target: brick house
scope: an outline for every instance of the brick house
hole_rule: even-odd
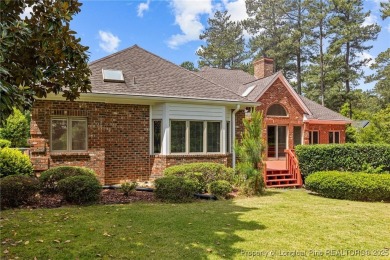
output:
[[[267,157],[278,159],[283,157],[283,150],[292,148],[297,144],[340,142],[345,142],[345,127],[349,120],[301,96],[297,95],[281,73],[273,73],[272,60],[264,59],[255,63],[255,77],[242,71],[206,68],[197,73],[191,72],[157,56],[135,45],[129,48],[90,63],[92,88],[92,93],[85,93],[75,102],[65,101],[60,95],[50,95],[45,99],[36,100],[32,109],[31,134],[31,159],[36,171],[42,171],[52,167],[63,165],[84,166],[94,169],[103,184],[115,184],[128,179],[142,181],[154,179],[161,176],[164,169],[169,166],[183,163],[208,161],[222,163],[229,166],[234,166],[235,157],[232,145],[240,136],[243,129],[242,120],[245,116],[245,109],[254,107],[265,112],[265,136],[268,146]]]

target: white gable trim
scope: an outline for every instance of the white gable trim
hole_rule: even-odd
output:
[[[274,78],[264,89],[259,95],[256,99],[258,100],[272,85],[277,79],[280,79],[285,86],[289,92],[297,102],[306,114],[311,115],[312,115],[311,111],[308,108],[304,103],[299,96],[288,82],[284,76],[281,71],[279,71],[277,77]]]

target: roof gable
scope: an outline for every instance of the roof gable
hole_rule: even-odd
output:
[[[90,63],[89,66],[92,72],[91,79],[93,93],[154,96],[217,100],[240,102],[246,102],[250,103],[250,101],[227,88],[210,81],[196,74],[166,60],[135,45],[131,47]],[[122,70],[125,82],[121,83],[115,82],[103,82],[102,69]]]

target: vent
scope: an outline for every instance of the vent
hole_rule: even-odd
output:
[[[248,87],[245,91],[241,96],[243,97],[247,97],[255,87],[255,85]]]
[[[104,69],[102,70],[103,80],[106,82],[125,82],[124,79],[123,74],[121,70],[108,70]]]

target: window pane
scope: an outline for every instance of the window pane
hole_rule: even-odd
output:
[[[72,150],[86,150],[87,127],[87,123],[86,120],[73,120],[71,121],[72,127]]]
[[[267,113],[268,116],[287,116],[287,113],[283,106],[282,106],[279,104],[276,104],[272,105],[268,108]]]
[[[153,153],[161,153],[161,131],[162,133],[161,125],[161,121],[153,121]]]
[[[203,122],[190,122],[190,152],[203,152]]]
[[[319,132],[318,131],[314,131],[313,134],[313,144],[318,144],[319,142]]]
[[[207,152],[220,152],[220,122],[207,122]]]
[[[52,150],[54,151],[67,150],[67,131],[68,127],[67,123],[67,119],[53,119],[52,122],[51,126],[52,144]]]
[[[226,127],[226,152],[229,153],[230,153],[230,130],[231,132],[230,127],[230,122],[227,122]]]
[[[298,145],[302,144],[302,137],[301,126],[294,126],[293,129],[293,135],[294,147]]]
[[[336,144],[340,143],[340,132],[336,132],[334,133],[335,135],[335,143],[338,143]]]
[[[329,142],[327,143],[331,144],[335,142],[334,141],[333,136],[334,132],[329,132]]]
[[[172,121],[171,124],[171,152],[174,153],[183,153],[187,150],[185,150],[186,142],[186,122],[184,121]]]

